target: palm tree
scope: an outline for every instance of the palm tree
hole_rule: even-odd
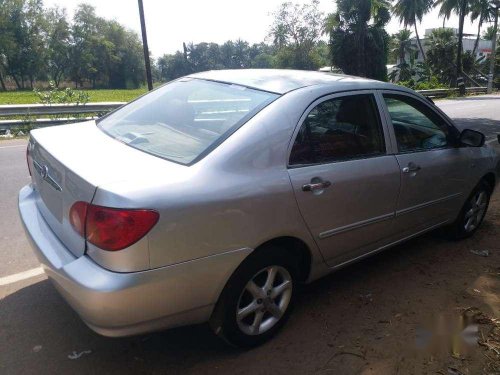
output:
[[[371,3],[371,11],[372,17],[376,18],[380,18],[381,17],[383,12],[386,10],[390,9],[391,4],[391,1],[387,0],[372,0]]]
[[[338,24],[330,32],[330,50],[333,64],[339,68],[345,73],[378,79],[386,79],[387,73],[386,65],[388,45],[388,36],[384,28],[390,18],[387,0],[378,0],[375,5],[373,0],[336,0]]]
[[[483,31],[482,35],[482,39],[489,41],[492,41],[494,36],[495,32],[494,26],[489,26]]]
[[[411,43],[411,31],[408,29],[403,29],[393,35],[396,45],[396,50],[398,51],[399,63],[403,63],[406,62],[405,57],[407,53],[412,53],[413,49]]]
[[[441,28],[433,30],[426,41],[428,49],[427,56],[427,61],[432,71],[439,79],[443,83],[449,84],[454,75],[453,61],[456,55],[457,44],[457,40],[452,29],[450,28]]]
[[[425,62],[425,55],[419,36],[417,28],[417,22],[421,22],[424,15],[429,12],[433,5],[433,0],[397,0],[393,7],[393,11],[395,15],[399,17],[400,23],[404,24],[405,28],[409,26],[414,26],[415,33],[417,41],[422,57]]]
[[[487,93],[490,94],[492,91],[494,79],[495,67],[497,59],[496,44],[498,36],[498,21],[500,6],[500,0],[492,0],[493,14],[494,24],[493,29],[491,54],[490,59],[489,73],[487,89]]]
[[[281,24],[274,26],[270,34],[273,43],[278,49],[282,49],[286,45],[288,40],[287,31],[285,26]]]
[[[434,6],[440,6],[439,14],[445,16],[449,18],[452,12],[457,14],[459,18],[458,41],[458,45],[456,59],[456,79],[462,76],[462,64],[463,42],[463,30],[465,18],[470,12],[471,5],[474,0],[437,0]],[[465,92],[461,92],[462,95]]]
[[[329,13],[325,18],[323,22],[323,24],[321,32],[322,35],[329,35],[332,30],[339,25],[340,21],[339,14],[337,13]]]
[[[471,5],[471,10],[470,17],[472,22],[478,19],[478,26],[477,37],[474,46],[472,54],[475,56],[478,47],[480,36],[481,28],[484,22],[492,22],[494,14],[494,10],[491,5],[490,0],[474,0]]]
[[[402,81],[406,81],[412,78],[413,72],[413,66],[414,54],[415,50],[411,42],[411,31],[408,29],[404,29],[391,36],[395,47],[390,52],[397,53],[399,61],[396,66],[399,70],[394,70],[393,76],[391,79],[393,82],[397,78]],[[407,53],[410,58],[410,64],[407,63],[406,58]]]

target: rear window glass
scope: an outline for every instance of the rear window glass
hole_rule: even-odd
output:
[[[109,135],[128,145],[156,156],[187,165],[194,163],[208,153],[270,102],[277,98],[277,94],[256,90],[241,86],[190,78],[170,83],[144,96],[99,121],[99,127]]]

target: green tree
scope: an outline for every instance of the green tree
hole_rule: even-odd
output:
[[[217,44],[213,43],[207,43],[203,42],[203,43],[196,44],[190,43],[187,48],[187,58],[193,72],[205,71],[206,70],[217,69],[219,64],[220,58],[219,48]],[[230,51],[234,54],[234,48]]]
[[[313,0],[309,3],[300,5],[289,2],[282,3],[279,9],[273,14],[274,20],[269,32],[269,36],[277,50],[275,64],[279,67],[285,68],[306,69],[317,69],[320,65],[314,50],[321,36],[323,25],[323,13],[319,11],[319,0]]]
[[[75,13],[71,32],[72,40],[70,51],[70,76],[76,87],[86,81],[90,82],[93,87],[101,86],[113,88],[119,88],[138,87],[144,80],[144,71],[141,41],[136,33],[127,29],[116,21],[109,21],[97,16],[94,7],[86,4],[81,4]]]
[[[225,42],[220,48],[220,57],[216,65],[212,69],[217,69],[225,68],[234,69],[249,68],[251,65],[251,61],[250,56],[251,50],[248,42],[239,39],[234,42],[230,41]]]
[[[488,26],[486,30],[484,30],[482,34],[482,38],[485,40],[492,41],[494,37],[495,33],[495,31],[494,26]]]
[[[446,28],[441,28],[433,30],[426,42],[428,47],[427,60],[433,75],[437,76],[440,81],[445,84],[449,84],[454,77],[455,71],[453,64],[456,55],[457,45],[457,39],[452,29]]]
[[[249,54],[252,68],[269,68],[273,67],[274,62],[274,58],[275,48],[272,46],[268,45],[263,42],[258,44],[254,44],[250,47]]]
[[[392,52],[397,53],[398,63],[396,66],[399,70],[394,74],[393,81],[397,73],[398,79],[404,81],[411,79],[413,72],[411,67],[413,64],[409,64],[406,60],[406,55],[408,55],[412,63],[413,63],[415,50],[412,45],[411,35],[411,31],[407,29],[403,29],[398,32],[392,36],[393,44],[394,46]]]
[[[470,16],[472,22],[478,20],[478,26],[477,35],[472,54],[475,55],[479,44],[481,29],[483,23],[492,21],[494,16],[494,10],[492,6],[490,0],[473,0],[471,5],[471,9]]]
[[[103,24],[102,34],[105,41],[100,41],[101,51],[101,55],[105,63],[102,68],[105,75],[101,77],[103,85],[112,88],[137,88],[144,80],[145,74],[145,70],[143,62],[143,52],[142,45],[137,34],[127,29],[115,21],[106,21]]]
[[[411,31],[407,29],[403,29],[396,33],[392,37],[396,43],[396,50],[398,54],[399,62],[405,62],[406,59],[405,56],[410,54],[414,51],[413,47],[411,43]]]
[[[36,77],[42,73],[46,58],[46,51],[44,42],[46,35],[44,26],[43,8],[41,0],[0,0],[0,53],[3,72],[13,78],[16,84],[19,89],[25,88],[25,83],[27,79],[32,87]]]
[[[320,67],[323,67],[331,65],[331,59],[330,48],[328,43],[322,40],[320,40],[313,49],[311,53],[312,58],[316,61],[317,61]]]
[[[434,6],[439,6],[440,10],[439,14],[449,18],[452,12],[453,13],[457,14],[459,19],[458,36],[458,44],[456,52],[455,71],[455,75],[451,85],[454,85],[455,80],[462,76],[463,66],[462,62],[463,52],[463,30],[465,19],[470,12],[472,3],[477,0],[437,0]]]
[[[393,46],[391,52],[397,54],[397,64],[396,66],[397,70],[393,70],[392,77],[390,77],[391,81],[396,79],[403,81],[408,81],[416,73],[415,58],[415,54],[416,50],[413,46],[411,36],[411,31],[407,29],[404,29],[399,31],[391,37]],[[407,55],[409,57],[409,61],[405,60]]]
[[[387,61],[389,37],[384,28],[390,17],[387,5],[374,7],[372,0],[337,0],[337,11],[338,25],[330,31],[330,46],[333,65],[339,67],[344,73],[368,77],[381,80],[387,80],[387,70],[386,65]]]
[[[418,32],[417,23],[422,21],[424,15],[429,12],[433,5],[433,0],[397,0],[393,7],[393,12],[399,19],[401,23],[403,23],[404,27],[413,26],[420,51],[425,62],[426,57]]]
[[[169,81],[188,74],[192,73],[191,67],[184,57],[184,54],[179,51],[172,55],[165,55],[159,58],[157,63],[161,78],[164,81]]]
[[[234,58],[235,64],[237,68],[249,68],[251,64],[250,61],[249,48],[250,50],[249,43],[240,39],[239,39],[235,42],[234,46],[235,50],[234,51]]]
[[[337,27],[338,27],[341,21],[337,12],[333,12],[335,13],[330,13],[325,17],[322,28],[321,33],[323,35],[329,35],[332,30]]]
[[[81,86],[85,79],[93,80],[94,87],[99,69],[97,65],[99,64],[97,47],[100,38],[99,33],[99,26],[102,21],[95,13],[95,8],[87,4],[80,4],[74,14],[71,35],[72,33],[72,43],[70,51],[71,66],[70,67],[70,75],[75,84],[75,87]]]
[[[70,49],[71,37],[70,26],[67,20],[66,10],[56,7],[46,11],[47,33],[47,56],[48,72],[51,79],[55,84],[56,87],[59,87],[61,80],[68,70],[70,65]]]
[[[15,47],[15,42],[11,24],[5,3],[2,0],[0,10],[0,85],[2,90],[6,90],[5,80],[10,70],[9,57],[12,53],[12,51]]]

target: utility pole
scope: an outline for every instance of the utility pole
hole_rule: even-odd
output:
[[[149,50],[148,46],[146,28],[144,14],[143,4],[142,0],[138,0],[140,18],[142,35],[144,54],[145,65],[147,82],[148,86],[148,90],[151,91],[153,88],[151,71],[151,67],[149,54]]]
[[[466,8],[468,4],[466,0],[462,0],[460,4],[459,17],[458,43],[457,53],[456,76],[456,84],[459,90],[459,95],[464,96],[466,92],[466,88],[465,83],[463,76],[463,65],[462,61],[463,47],[463,32],[465,15],[467,10]]]
[[[496,9],[495,12],[494,29],[494,33],[492,41],[492,45],[490,59],[490,63],[488,79],[487,92],[488,94],[492,93],[493,87],[493,82],[496,60],[496,45],[498,30],[498,18],[499,2],[497,1]]]

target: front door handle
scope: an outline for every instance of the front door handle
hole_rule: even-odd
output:
[[[323,181],[319,182],[302,185],[302,190],[305,192],[313,192],[319,190],[321,190],[330,186],[331,186],[331,182],[329,181]]]
[[[407,166],[402,169],[402,172],[405,173],[416,172],[420,170],[421,168],[420,166],[412,162],[410,162]]]

